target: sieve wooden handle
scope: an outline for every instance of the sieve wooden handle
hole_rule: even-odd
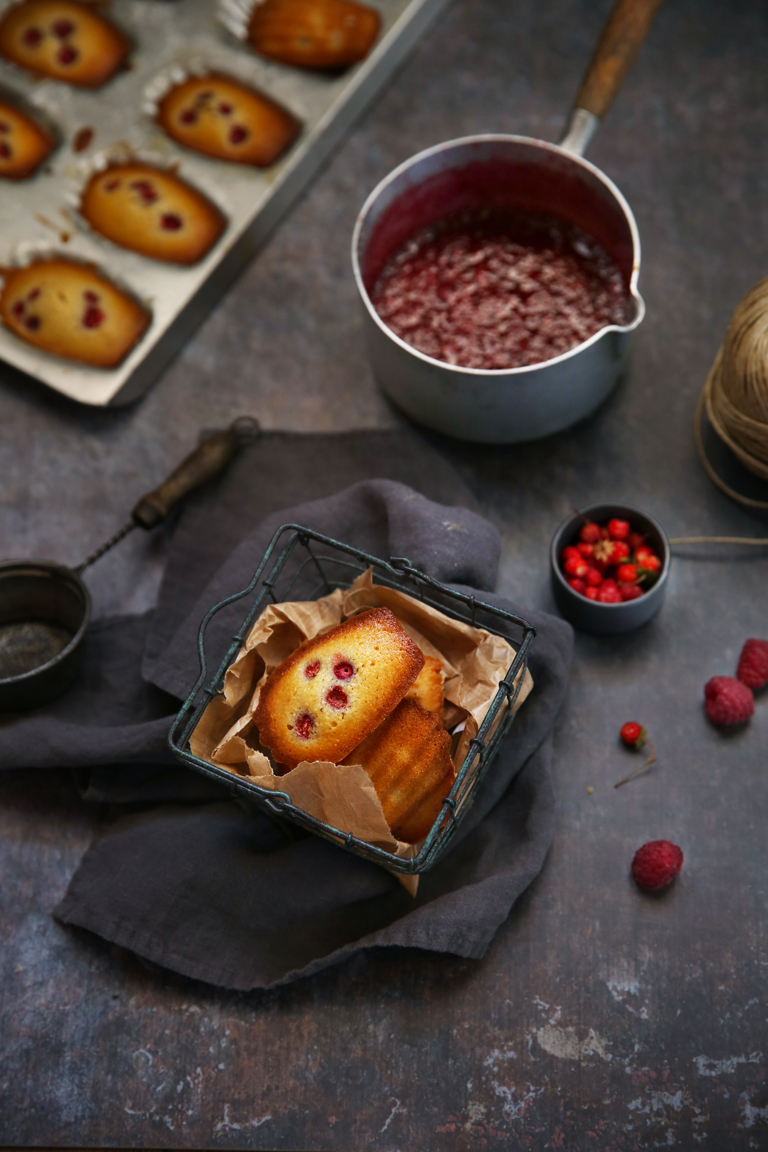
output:
[[[258,421],[242,416],[227,429],[215,432],[198,445],[159,487],[141,498],[131,513],[133,524],[148,529],[153,528],[165,520],[174,507],[190,493],[215,477],[229,464],[243,443],[256,438],[259,432]]]
[[[575,101],[575,107],[583,109],[600,119],[607,113],[625,78],[648,32],[661,0],[617,0],[599,41]]]

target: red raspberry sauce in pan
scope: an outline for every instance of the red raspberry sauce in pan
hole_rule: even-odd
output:
[[[388,259],[372,291],[372,302],[381,319],[401,339],[432,358],[457,366],[488,370],[516,368],[549,360],[575,347],[607,325],[628,323],[632,313],[630,296],[617,263],[599,243],[577,226],[550,213],[521,210],[477,209],[447,218],[415,233]]]

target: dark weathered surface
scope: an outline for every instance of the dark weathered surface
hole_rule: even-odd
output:
[[[664,612],[653,625],[623,642],[579,638],[570,701],[558,731],[559,828],[546,869],[479,964],[414,954],[373,956],[267,995],[232,995],[152,972],[95,939],[61,929],[49,916],[103,814],[84,805],[56,772],[0,779],[3,926],[0,1139],[12,1144],[409,1150],[495,1148],[632,1149],[653,1147],[759,1149],[768,1146],[768,1033],[765,996],[768,699],[763,695],[749,729],[729,738],[709,727],[700,708],[704,680],[732,669],[745,636],[768,635],[765,553],[705,559],[675,562]],[[81,411],[42,389],[0,384],[3,481],[0,527],[3,551],[76,561],[118,526],[136,495],[163,475],[205,427],[253,409],[267,426],[306,429],[390,426],[398,419],[374,388],[364,357],[347,252],[354,213],[375,181],[409,153],[442,139],[488,128],[555,137],[609,4],[458,0],[268,246],[146,399],[131,411]],[[694,402],[736,300],[767,271],[768,16],[759,0],[733,5],[681,0],[664,8],[591,155],[624,190],[637,215],[644,251],[641,284],[649,316],[637,334],[630,377],[592,422],[539,445],[493,450],[444,445],[505,537],[503,587],[524,602],[549,606],[546,549],[555,526],[574,504],[604,497],[632,499],[658,516],[670,532],[756,532],[765,526],[718,495],[698,469],[689,432]],[[99,614],[151,604],[163,560],[163,539],[131,536],[90,578]],[[682,844],[687,864],[673,891],[655,900],[640,896],[626,875],[633,850],[644,840],[665,835]],[[616,793],[610,786],[632,763],[615,743],[618,724],[635,716],[650,726],[660,759],[653,773]]]

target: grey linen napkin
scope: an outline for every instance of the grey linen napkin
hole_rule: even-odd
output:
[[[543,614],[525,612],[490,592],[497,575],[499,543],[495,529],[466,507],[473,502],[457,475],[436,453],[409,435],[377,434],[365,445],[358,434],[350,455],[341,437],[287,437],[252,450],[251,465],[274,449],[269,477],[260,467],[237,488],[237,472],[187,512],[174,538],[164,585],[155,615],[105,622],[91,633],[83,678],[69,696],[32,718],[13,718],[0,727],[0,764],[69,765],[80,771],[87,797],[130,803],[135,810],[113,823],[85,855],[56,914],[62,922],[81,926],[160,965],[201,980],[240,990],[270,987],[319,970],[361,950],[381,946],[417,947],[480,958],[514,903],[541,868],[551,840],[555,810],[550,768],[552,727],[567,684],[572,638],[568,624]],[[536,687],[520,713],[448,855],[423,878],[414,901],[387,872],[317,838],[276,826],[260,810],[245,811],[202,776],[173,763],[163,745],[175,699],[187,693],[197,675],[196,635],[201,616],[215,601],[247,584],[276,526],[286,521],[300,522],[385,558],[404,555],[436,578],[483,592],[485,599],[527,616],[538,630],[530,661]],[[246,611],[243,604],[217,617],[210,644],[215,659]],[[280,472],[293,496],[321,496],[284,512],[276,512]],[[356,483],[333,496],[324,496],[333,480],[322,469]],[[416,486],[450,501],[438,504],[413,490]],[[360,480],[373,472],[393,479]],[[269,514],[253,528],[258,510]]]

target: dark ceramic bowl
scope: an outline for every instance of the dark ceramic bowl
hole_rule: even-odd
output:
[[[588,506],[571,515],[560,525],[552,540],[550,556],[552,588],[560,612],[576,627],[596,634],[613,635],[629,632],[649,621],[659,611],[664,598],[670,565],[670,549],[668,539],[664,531],[655,519],[631,506],[620,504],[602,503]],[[628,519],[632,531],[642,533],[662,561],[662,568],[657,580],[647,593],[637,599],[617,604],[608,604],[590,600],[573,590],[568,584],[561,567],[560,558],[565,547],[577,543],[579,531],[586,518],[604,525],[611,518]]]

